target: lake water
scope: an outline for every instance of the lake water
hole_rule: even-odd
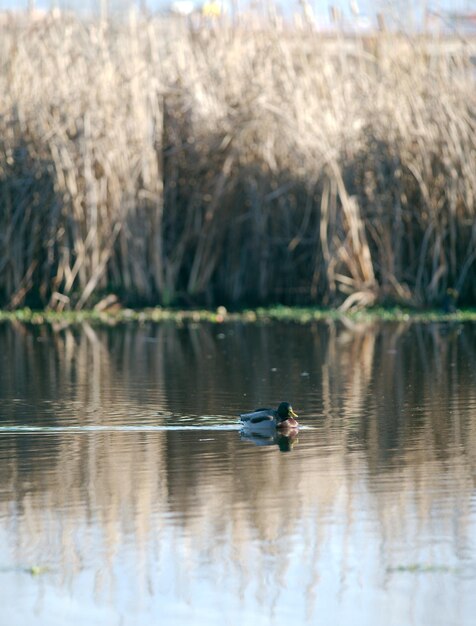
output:
[[[476,618],[476,324],[344,323],[307,324],[150,324],[95,328],[56,328],[0,324],[0,623],[7,625],[183,625],[276,626],[294,624],[385,626],[470,626]],[[275,405],[282,400],[291,401],[303,427],[294,440],[246,439],[240,432],[236,414],[260,406]]]

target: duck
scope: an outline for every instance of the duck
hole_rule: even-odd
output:
[[[240,414],[240,419],[243,429],[254,432],[272,431],[279,428],[280,431],[298,429],[299,425],[296,419],[298,416],[293,410],[290,402],[281,402],[277,409],[265,408],[259,408],[249,412]]]

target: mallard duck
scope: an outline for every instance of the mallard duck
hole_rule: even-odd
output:
[[[281,430],[297,429],[300,426],[296,419],[298,416],[294,412],[290,403],[286,402],[281,402],[276,410],[269,408],[258,408],[251,412],[240,414],[240,420],[244,428],[254,432],[269,431],[277,428]]]

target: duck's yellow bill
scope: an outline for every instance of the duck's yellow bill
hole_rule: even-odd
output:
[[[290,413],[292,416],[292,417],[296,418],[299,416],[291,409],[290,408]]]

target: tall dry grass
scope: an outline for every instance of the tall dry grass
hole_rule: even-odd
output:
[[[393,300],[416,304],[439,303],[449,287],[459,292],[461,302],[475,303],[476,215],[475,73],[466,44],[439,42],[383,34],[362,41],[269,27],[255,32],[228,27],[191,29],[184,23],[155,19],[108,25],[64,17],[31,23],[15,18],[0,25],[0,304],[15,307],[27,302],[79,308],[92,305],[106,293],[117,293],[125,303],[242,303],[274,302],[358,305]]]

